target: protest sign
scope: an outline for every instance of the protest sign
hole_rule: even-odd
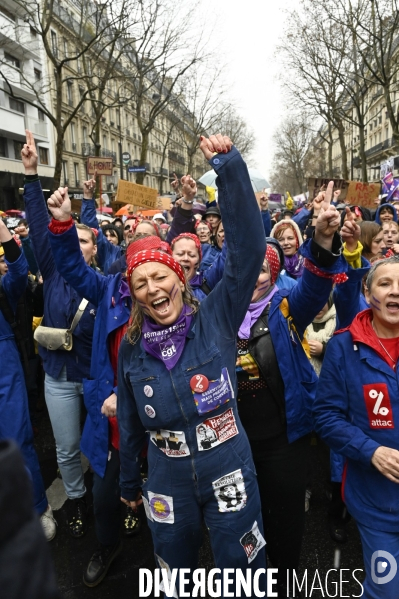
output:
[[[323,184],[326,188],[328,184],[332,179],[334,182],[334,191],[341,190],[339,198],[340,202],[345,201],[348,187],[348,181],[341,179],[315,178],[309,178],[308,180],[309,200],[312,201],[318,194]]]
[[[157,200],[157,190],[120,179],[118,182],[117,195],[115,201],[122,204],[131,204],[136,208],[156,208]]]
[[[345,200],[348,204],[361,206],[371,208],[375,208],[375,201],[378,197],[380,193],[380,183],[365,183],[353,181],[349,181],[348,189],[347,191]],[[339,199],[341,200],[341,195]]]
[[[88,157],[87,162],[87,173],[92,176],[96,171],[98,175],[104,175],[111,176],[113,173],[113,163],[112,158],[96,157]]]

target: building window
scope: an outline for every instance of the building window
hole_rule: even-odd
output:
[[[10,97],[9,100],[10,109],[14,110],[23,114],[25,114],[25,105],[24,103],[20,101]]]
[[[39,155],[40,163],[44,165],[48,165],[49,163],[49,152],[47,148],[41,147],[39,145]]]
[[[45,113],[40,109],[38,109],[38,120],[42,122],[45,122]]]
[[[14,140],[13,142],[14,148],[14,156],[16,160],[22,160],[21,156],[21,152],[24,145],[24,142]]]
[[[22,68],[21,67],[21,64],[19,59],[10,54],[6,52],[4,52],[4,60],[10,64],[14,67],[18,69]]]
[[[40,81],[42,76],[42,74],[40,70],[35,68],[34,69],[34,73],[35,81]]]
[[[32,38],[36,38],[37,36],[37,32],[35,28],[31,26],[30,27],[30,33]]]
[[[6,158],[8,157],[7,144],[7,139],[2,137],[0,137],[0,157],[4,157]]]
[[[51,45],[53,54],[55,58],[58,58],[58,52],[57,35],[55,31],[51,31]]]
[[[67,101],[70,106],[73,106],[73,84],[71,81],[67,81]]]
[[[88,143],[87,127],[83,127],[82,129],[82,133],[83,143]]]
[[[66,185],[69,183],[68,176],[68,165],[67,161],[63,161],[62,164],[62,170],[64,182],[64,185]]]
[[[80,184],[79,175],[79,165],[78,163],[74,163],[74,171],[75,185],[77,188]]]
[[[13,21],[17,20],[16,19],[15,15],[13,14],[5,8],[1,6],[0,7],[0,14],[2,14],[8,18],[9,19]]]
[[[388,126],[385,130],[385,139],[388,140],[389,136],[389,130]]]
[[[64,38],[63,41],[64,57],[64,58],[68,58],[68,42],[66,38]]]

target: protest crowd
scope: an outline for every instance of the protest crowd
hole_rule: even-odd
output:
[[[67,526],[71,537],[80,538],[89,530],[89,507],[80,453],[87,457],[93,474],[93,517],[97,541],[81,575],[87,587],[99,586],[122,550],[122,537],[138,535],[145,524],[150,528],[157,568],[196,570],[205,522],[216,568],[254,573],[266,567],[277,568],[277,597],[301,597],[300,591],[287,587],[287,574],[298,571],[307,510],[311,499],[309,456],[312,435],[328,448],[330,459],[330,505],[326,519],[331,537],[338,543],[346,543],[348,519],[355,520],[362,543],[365,576],[363,596],[368,599],[399,599],[399,574],[381,586],[372,574],[373,553],[387,551],[399,562],[399,426],[399,228],[392,173],[385,175],[377,209],[346,203],[332,182],[316,190],[301,208],[269,211],[267,192],[256,199],[244,160],[232,140],[220,134],[201,138],[200,149],[217,175],[217,201],[200,202],[196,182],[189,174],[171,183],[176,198],[172,209],[145,219],[133,211],[111,221],[97,221],[95,176],[84,183],[81,214],[73,214],[68,189],[60,187],[45,201],[37,171],[38,160],[33,134],[28,130],[23,150],[25,215],[11,231],[0,218],[0,333],[1,353],[0,450],[2,525],[0,549],[0,578],[6,597],[59,598],[47,542],[57,535],[57,522],[47,496],[34,443],[36,403],[42,386],[55,441],[59,474],[67,496]],[[12,562],[30,565],[18,581],[9,574]],[[260,587],[266,591],[266,576],[260,577]],[[230,596],[222,586],[221,597]]]

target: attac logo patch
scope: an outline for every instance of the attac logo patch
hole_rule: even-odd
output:
[[[378,383],[374,384],[363,385],[364,398],[368,414],[370,428],[375,429],[381,429],[394,428],[393,416],[391,403],[387,386],[385,383]]]
[[[248,558],[248,563],[251,563],[256,557],[259,552],[266,544],[265,540],[261,534],[258,527],[257,521],[255,521],[251,530],[243,535],[240,539],[240,542]]]

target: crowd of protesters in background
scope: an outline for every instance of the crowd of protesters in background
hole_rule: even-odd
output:
[[[286,587],[287,573],[298,570],[307,509],[311,500],[310,439],[313,433],[330,449],[330,505],[326,518],[329,534],[336,543],[346,543],[349,517],[355,519],[362,542],[366,575],[363,597],[395,599],[399,596],[398,576],[379,588],[371,569],[373,551],[388,551],[399,561],[399,437],[394,424],[399,422],[397,364],[399,356],[399,237],[397,203],[384,193],[374,209],[346,204],[331,182],[302,207],[269,211],[267,192],[254,195],[245,163],[229,138],[221,135],[201,138],[201,150],[217,174],[218,200],[207,201],[190,174],[171,180],[171,207],[146,218],[130,205],[110,220],[97,211],[95,175],[84,183],[81,212],[73,213],[66,186],[53,192],[46,204],[37,172],[37,154],[33,135],[28,131],[21,157],[25,173],[24,215],[0,218],[0,337],[2,361],[0,396],[0,440],[12,439],[20,449],[30,477],[31,503],[41,524],[34,534],[53,540],[58,524],[47,499],[34,444],[37,405],[43,395],[54,435],[59,474],[66,492],[67,531],[76,539],[86,534],[89,524],[87,495],[80,452],[88,458],[93,474],[93,512],[98,545],[87,559],[82,580],[89,588],[99,585],[122,549],[121,536],[139,535],[143,523],[139,505],[144,504],[159,567],[196,569],[204,519],[208,527],[216,567],[257,570],[269,563],[278,570],[278,598],[296,596]],[[45,546],[39,543],[41,553],[48,559]]]

